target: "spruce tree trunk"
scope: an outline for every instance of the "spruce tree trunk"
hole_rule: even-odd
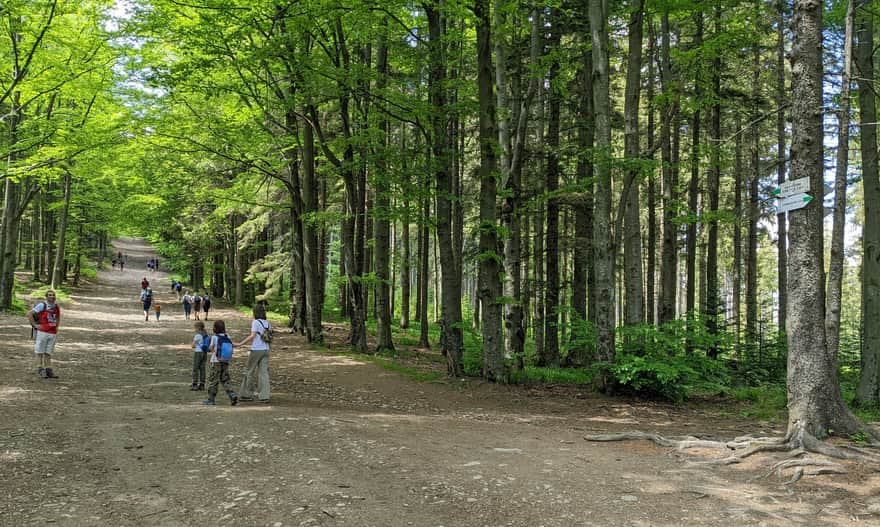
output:
[[[707,327],[710,335],[717,335],[719,331],[718,317],[721,304],[719,290],[718,267],[718,256],[719,226],[717,215],[719,204],[719,194],[721,170],[721,106],[720,79],[722,64],[719,51],[715,51],[712,63],[712,76],[711,80],[713,97],[716,102],[712,105],[710,120],[710,169],[707,185],[709,222],[708,227],[708,238],[706,252],[705,278],[706,286],[706,301],[702,309],[707,317]],[[716,6],[714,12],[714,35],[721,35],[721,6]],[[719,351],[713,343],[707,351],[707,355],[714,358],[718,356]]]
[[[742,332],[742,265],[743,261],[742,250],[743,198],[743,179],[744,175],[743,164],[743,147],[740,133],[736,133],[734,151],[734,215],[735,219],[733,227],[733,261],[732,308],[735,332],[735,341],[737,345],[741,342]],[[739,132],[742,128],[742,119],[738,111],[735,115],[735,129]]]
[[[612,195],[611,146],[611,111],[607,24],[608,20],[607,6],[604,0],[590,0],[588,7],[592,42],[594,107],[596,119],[596,190],[594,204],[594,264],[596,271],[596,323],[597,339],[596,350],[598,361],[611,362],[615,356],[615,251],[612,243],[611,206]]]
[[[830,257],[827,282],[825,330],[828,353],[836,361],[839,347],[842,294],[842,286],[844,271],[844,237],[848,163],[849,158],[850,92],[851,83],[854,6],[855,0],[848,0],[845,21],[844,49],[840,104],[838,111],[838,146],[836,158],[836,168],[834,190],[834,205]]]
[[[375,207],[373,211],[374,223],[374,251],[375,269],[377,281],[376,290],[377,351],[394,350],[391,329],[392,319],[391,296],[391,279],[390,260],[391,246],[390,242],[391,186],[386,162],[380,160],[379,173],[375,177]],[[387,85],[388,67],[388,50],[383,33],[377,53],[377,72],[379,76],[378,87],[380,91]],[[386,151],[389,147],[390,123],[387,117],[383,117],[380,125],[383,135],[381,148]],[[379,158],[385,159],[385,151]]]
[[[662,247],[659,283],[658,314],[658,324],[663,324],[676,318],[677,265],[677,227],[675,223],[676,179],[676,170],[674,166],[672,128],[677,125],[677,114],[675,90],[670,57],[670,33],[668,8],[664,9],[661,20],[661,78],[664,101],[661,111],[663,117],[661,139],[662,172],[663,186],[663,212]]]
[[[656,241],[657,237],[656,176],[656,170],[652,168],[647,181],[647,222],[646,295],[646,323],[653,325],[657,323],[656,300]],[[647,128],[646,132],[647,150],[652,153],[649,161],[654,162],[655,132],[655,109],[654,105],[655,87],[656,40],[652,18],[649,16],[648,30],[649,34],[648,43],[648,53],[649,57],[647,66],[648,78],[646,85],[647,109]]]
[[[544,346],[542,352],[538,357],[538,366],[557,367],[560,362],[558,327],[559,323],[559,291],[560,287],[559,268],[559,206],[555,194],[558,189],[559,173],[559,151],[561,96],[558,81],[560,66],[558,53],[550,53],[553,58],[550,64],[548,79],[549,92],[547,133],[545,142],[546,146],[546,192],[551,198],[547,200],[546,209],[545,251],[546,269],[544,294]],[[557,50],[561,41],[561,19],[558,10],[553,9],[550,15],[551,26],[547,46],[550,51]]]
[[[482,307],[483,375],[488,381],[506,382],[504,359],[504,341],[502,327],[502,290],[501,275],[503,268],[498,236],[499,230],[496,207],[497,177],[495,103],[492,84],[491,35],[490,9],[488,0],[474,0],[474,11],[476,22],[477,50],[477,80],[480,115],[479,122],[480,165],[479,169],[480,187],[480,237],[479,241],[480,283],[479,295]]]
[[[408,153],[406,140],[408,127],[404,124],[401,128],[401,150],[404,154],[402,174],[403,179],[402,184],[403,189],[402,194],[401,233],[400,284],[401,295],[400,322],[400,329],[409,329],[411,298],[411,274],[410,205],[409,197],[410,191],[410,178],[406,158]]]
[[[430,219],[430,201],[426,195],[422,200],[422,214],[419,226],[418,249],[419,268],[418,277],[418,291],[417,314],[419,319],[420,327],[419,347],[423,349],[430,349],[429,334],[428,301],[429,275],[429,244],[429,232],[428,227]],[[429,184],[426,180],[425,185]]]
[[[823,208],[821,199],[815,199],[804,207],[789,213],[790,229],[789,263],[793,272],[788,275],[788,368],[787,379],[789,416],[788,421],[789,434],[805,431],[820,439],[830,434],[845,436],[858,432],[862,426],[843,403],[834,360],[826,348],[824,324]],[[811,194],[821,196],[823,192],[822,2],[814,0],[797,0],[794,5],[794,40],[790,56],[792,73],[792,122],[791,179],[809,178]]]
[[[785,111],[781,109],[788,101],[788,92],[785,85],[785,39],[786,23],[785,16],[787,0],[779,0],[777,4],[778,13],[777,30],[777,47],[776,51],[777,59],[777,106],[779,110],[777,116],[777,183],[781,184],[785,181],[786,145],[786,130]],[[783,332],[786,326],[787,284],[788,263],[787,258],[787,237],[786,214],[777,214],[778,294],[778,331]]]
[[[578,183],[585,186],[583,190],[585,197],[583,203],[577,205],[575,212],[575,248],[573,259],[572,304],[574,311],[582,321],[587,321],[590,314],[587,309],[588,288],[593,271],[591,263],[593,254],[592,243],[593,164],[583,155],[578,157],[576,171]],[[592,94],[592,54],[585,46],[581,56],[579,76],[579,110],[580,114],[577,119],[577,143],[580,151],[586,152],[593,147],[594,137],[594,122]],[[570,350],[565,362],[566,366],[577,367],[587,366],[594,358],[587,346],[576,346]]]
[[[856,392],[856,402],[861,405],[875,405],[880,403],[880,323],[880,267],[880,176],[878,170],[877,119],[873,56],[874,41],[873,28],[873,15],[868,9],[859,9],[857,13],[855,57],[859,104],[861,159],[863,181],[864,223],[862,239],[861,302],[862,329],[861,350],[861,370],[859,383]]]
[[[432,164],[437,194],[436,215],[438,241],[442,248],[440,252],[442,287],[441,346],[447,359],[447,373],[451,376],[458,377],[464,374],[462,363],[463,347],[463,336],[461,326],[461,269],[456,268],[456,259],[454,251],[452,196],[453,192],[448,124],[445,92],[446,66],[443,50],[444,31],[440,12],[437,5],[433,3],[425,7],[429,29],[429,45],[430,65],[429,84],[430,102],[433,110],[432,121]]]
[[[702,90],[700,74],[698,73],[694,85],[694,98],[696,102],[696,108],[692,117],[691,126],[692,141],[691,146],[691,176],[688,188],[688,213],[690,218],[687,223],[686,246],[686,275],[685,298],[685,311],[688,321],[692,321],[695,315],[697,282],[696,277],[697,247],[698,236],[699,200],[700,147]],[[695,16],[696,31],[693,45],[696,49],[702,46],[703,32],[703,17],[702,12],[698,6]]]
[[[627,75],[624,106],[624,155],[630,165],[627,171],[623,189],[628,189],[625,199],[623,244],[624,254],[624,324],[629,327],[643,324],[645,320],[645,309],[643,287],[640,193],[639,188],[641,177],[639,114],[642,60],[643,18],[644,0],[631,0],[628,41]]]
[[[746,343],[755,347],[758,343],[758,314],[757,281],[758,262],[757,261],[759,201],[760,197],[758,191],[760,176],[760,165],[759,148],[761,128],[758,118],[760,114],[758,102],[761,95],[760,88],[760,51],[757,45],[753,49],[752,109],[751,119],[753,122],[750,137],[751,141],[750,152],[750,166],[751,172],[749,182],[747,217],[746,284],[745,298],[746,304]]]

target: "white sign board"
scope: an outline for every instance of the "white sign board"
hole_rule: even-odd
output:
[[[783,182],[778,189],[774,190],[773,193],[777,198],[782,198],[800,193],[805,193],[810,191],[810,182],[809,177],[805,177],[799,179]]]
[[[804,207],[813,200],[813,197],[803,193],[799,193],[779,200],[776,209],[776,213],[780,214],[799,209]]]

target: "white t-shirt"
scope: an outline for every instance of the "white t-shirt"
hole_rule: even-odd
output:
[[[196,333],[193,338],[193,345],[195,352],[203,352],[202,347],[203,341],[208,335],[203,336],[201,333]]]
[[[264,351],[270,348],[269,344],[262,340],[262,334],[267,328],[271,327],[269,322],[264,319],[256,319],[252,321],[251,332],[256,334],[251,344],[251,350],[256,351]]]

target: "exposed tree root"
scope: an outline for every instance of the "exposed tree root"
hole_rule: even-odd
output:
[[[807,476],[827,474],[843,474],[848,473],[840,463],[823,459],[800,457],[809,453],[821,455],[831,459],[855,462],[875,467],[875,470],[880,470],[880,452],[867,448],[848,445],[840,447],[828,444],[811,435],[800,422],[794,424],[788,434],[780,438],[743,436],[727,442],[704,440],[693,437],[681,437],[667,438],[656,434],[634,431],[616,434],[605,434],[585,436],[584,440],[603,442],[633,440],[649,440],[660,446],[682,450],[690,448],[712,448],[731,452],[730,455],[701,463],[709,465],[727,465],[737,463],[751,456],[762,453],[785,453],[789,459],[775,463],[763,477],[768,477],[775,473],[781,477],[784,470],[795,469],[792,477],[783,484],[790,485]]]

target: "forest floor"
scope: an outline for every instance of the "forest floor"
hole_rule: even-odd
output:
[[[880,476],[866,467],[847,464],[848,474],[808,477],[786,487],[787,474],[764,476],[775,458],[763,454],[731,467],[699,464],[723,453],[697,450],[675,451],[644,441],[597,443],[584,441],[584,435],[635,430],[727,440],[744,434],[783,435],[785,425],[730,417],[718,403],[679,406],[599,396],[574,389],[497,386],[475,381],[419,382],[340,353],[310,348],[300,336],[278,335],[271,354],[272,403],[241,403],[234,408],[220,395],[216,407],[203,407],[204,392],[189,392],[192,323],[184,320],[165,273],[148,274],[163,310],[162,320],[145,322],[137,298],[150,248],[142,242],[127,238],[116,245],[130,256],[125,272],[106,270],[65,302],[55,361],[56,380],[36,376],[29,329],[23,316],[0,316],[0,526],[58,525],[413,526],[701,526],[880,525]],[[234,340],[245,336],[250,319],[216,303],[210,319],[223,318]],[[240,383],[245,354],[240,349],[232,371],[233,383]]]

